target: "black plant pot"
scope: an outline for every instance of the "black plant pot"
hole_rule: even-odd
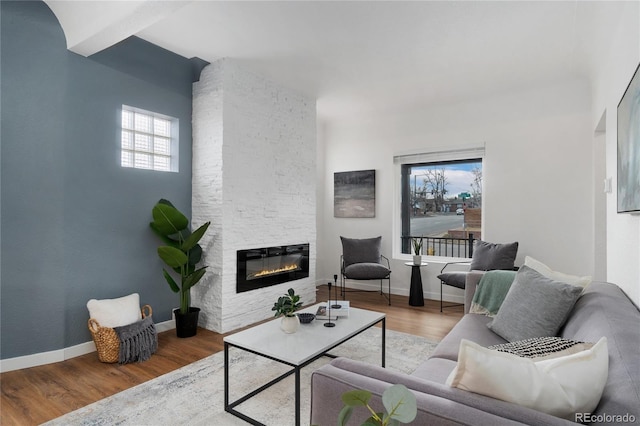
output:
[[[195,336],[197,332],[198,320],[200,308],[194,307],[190,307],[189,312],[185,314],[181,314],[179,309],[175,309],[173,312],[175,317],[177,337],[181,338],[185,338]]]

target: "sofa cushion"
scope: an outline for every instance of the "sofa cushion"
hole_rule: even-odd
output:
[[[594,281],[587,287],[575,306],[560,334],[562,337],[585,341],[596,341],[601,336],[606,336],[609,350],[609,374],[604,393],[597,410],[601,414],[622,414],[629,413],[640,419],[640,358],[637,353],[640,346],[640,311],[620,288],[614,284]]]
[[[534,269],[546,277],[556,281],[564,282],[568,284],[575,285],[585,288],[592,282],[592,276],[577,276],[555,271],[543,263],[529,256],[526,255],[524,265]]]
[[[487,325],[493,331],[507,340],[512,341],[522,340],[535,337],[556,336],[582,291],[581,287],[571,285],[549,279],[533,269],[523,266],[518,272],[510,289],[493,321]]]
[[[593,413],[599,402],[608,376],[608,359],[607,340],[604,336],[590,349],[558,358],[536,361],[511,354],[488,349],[467,340],[461,342],[457,366],[452,372],[447,380],[448,385],[538,410],[552,415],[571,420],[575,420],[576,413]]]
[[[589,349],[593,346],[593,343],[587,343],[559,337],[540,337],[519,341],[496,345],[489,346],[488,349],[496,350],[539,361],[545,359],[557,358]]]
[[[443,358],[456,361],[458,356],[460,343],[462,339],[468,339],[483,346],[487,346],[506,343],[507,341],[489,329],[487,325],[493,318],[484,315],[474,314],[467,314],[462,318],[448,334],[444,337],[430,356],[430,358]]]
[[[352,264],[344,268],[344,276],[349,279],[357,279],[361,280],[376,279],[382,279],[388,277],[391,271],[391,270],[379,263],[358,263],[356,264]]]
[[[438,277],[441,281],[444,281],[448,285],[463,289],[465,288],[465,284],[468,273],[467,271],[455,271],[451,272],[447,272],[439,274]]]
[[[485,242],[487,241],[477,240],[475,243],[470,270],[513,270],[514,264],[518,249],[518,242],[502,244]]]
[[[381,236],[373,238],[361,239],[348,238],[341,236],[341,240],[343,249],[343,259],[345,267],[355,263],[379,263],[381,258]]]

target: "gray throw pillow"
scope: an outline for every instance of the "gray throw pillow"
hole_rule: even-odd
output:
[[[485,271],[492,270],[514,270],[514,264],[518,249],[518,242],[499,244],[486,242],[478,239],[475,243],[470,270],[481,270]]]
[[[487,325],[492,331],[511,342],[537,337],[556,336],[582,292],[582,288],[549,279],[536,271],[526,266],[522,266],[516,275],[513,283],[493,321]]]
[[[460,272],[446,272],[439,275],[437,277],[448,285],[456,287],[464,290],[466,283],[466,279],[468,272],[464,271]]]
[[[361,239],[346,238],[341,236],[341,238],[343,249],[343,258],[345,267],[357,263],[379,263],[381,258],[381,236],[373,238]]]
[[[388,277],[391,271],[383,265],[379,263],[357,263],[345,267],[344,274],[346,278],[351,279],[365,280],[376,279],[383,279]]]

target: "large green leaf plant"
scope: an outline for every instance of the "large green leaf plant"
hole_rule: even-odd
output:
[[[180,294],[180,313],[185,314],[189,312],[190,304],[190,289],[199,282],[206,272],[206,266],[196,268],[202,257],[202,247],[198,244],[211,223],[207,222],[191,233],[189,226],[189,220],[167,200],[161,198],[153,208],[152,213],[153,220],[150,224],[151,229],[159,236],[166,245],[158,247],[157,252],[159,256],[179,277],[179,284],[164,267],[163,274],[172,291]]]

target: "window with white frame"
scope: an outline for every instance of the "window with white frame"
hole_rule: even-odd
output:
[[[178,172],[178,119],[167,116],[123,105],[122,110],[121,155],[121,166],[125,167],[170,172]]]
[[[451,258],[468,258],[473,241],[481,238],[482,216],[482,167],[485,147],[474,147],[454,150],[401,155],[395,155],[394,160],[399,180],[398,202],[394,233],[394,252],[401,255],[414,254],[415,247],[413,243],[416,239],[422,241],[420,255],[437,256]]]

